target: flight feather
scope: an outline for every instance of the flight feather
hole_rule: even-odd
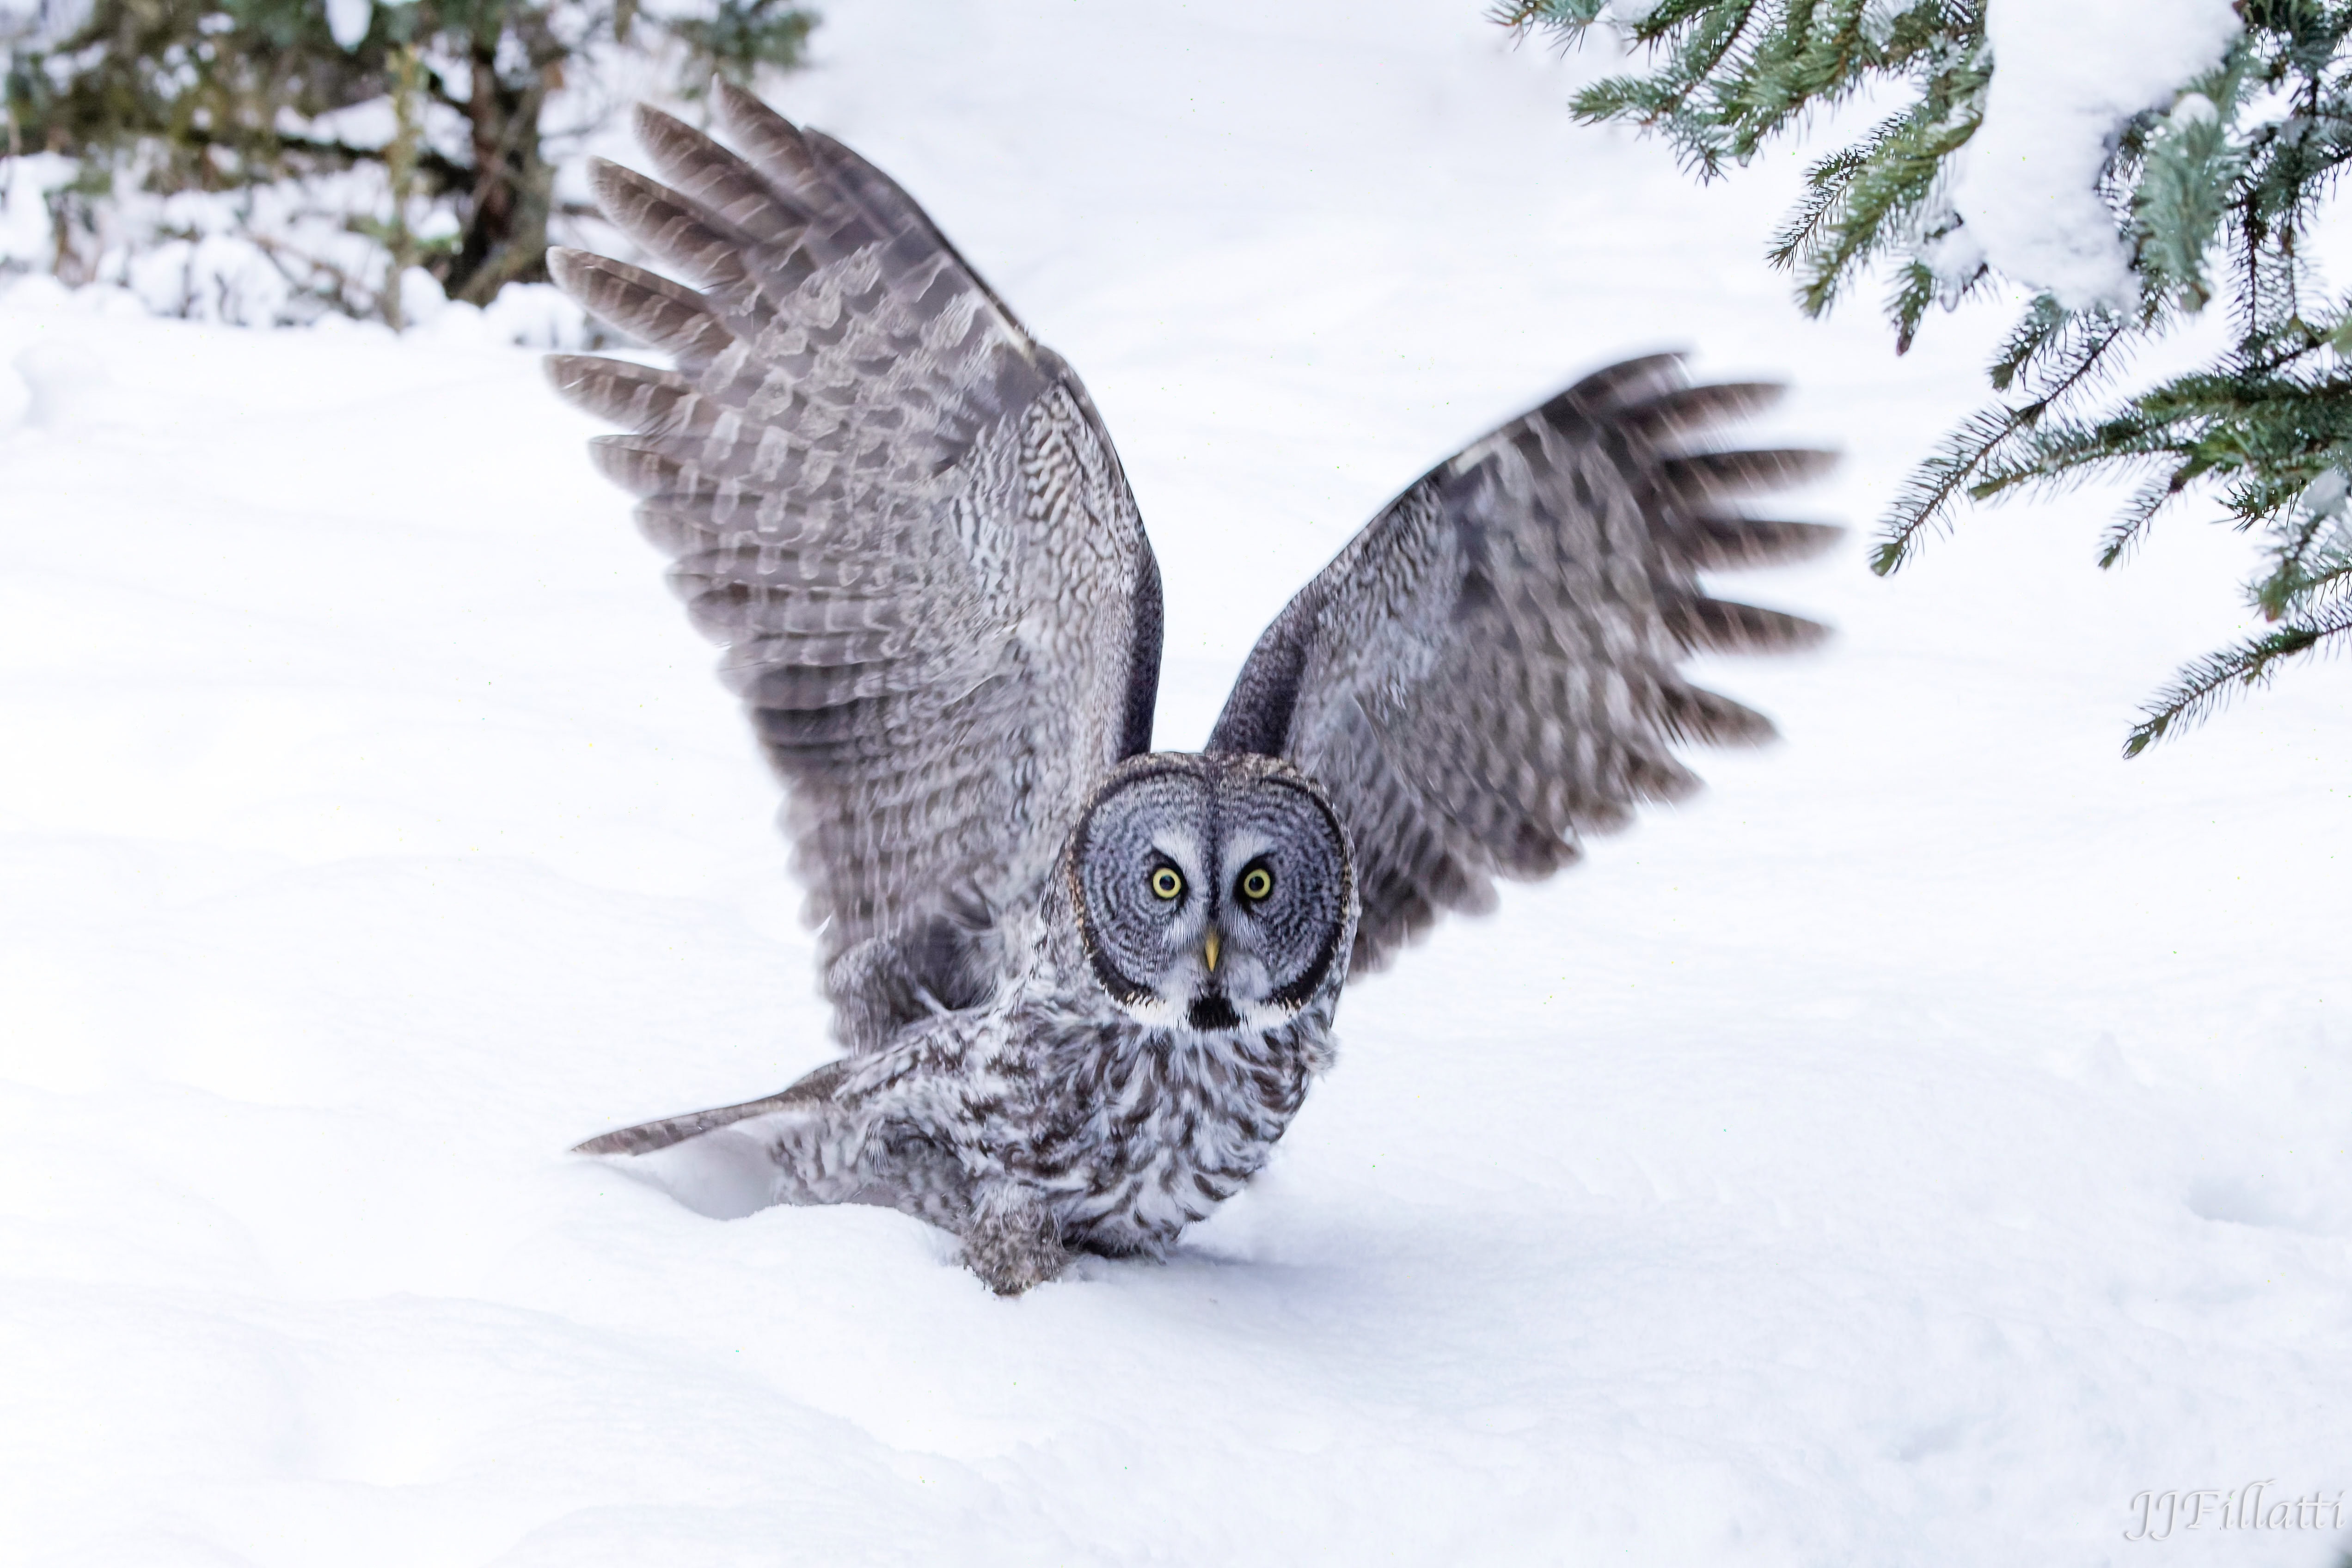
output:
[[[601,320],[675,356],[674,371],[595,356],[554,356],[549,369],[560,392],[626,431],[593,444],[602,470],[637,496],[640,528],[672,558],[671,582],[698,628],[725,647],[721,677],[746,702],[761,743],[790,787],[785,817],[845,1038],[868,1047],[931,1010],[969,1005],[992,979],[985,945],[996,910],[1041,886],[1094,781],[1149,742],[1160,651],[1159,576],[1116,453],[1076,375],[1029,335],[898,185],[836,142],[793,126],[746,94],[722,86],[715,102],[738,153],[657,110],[640,110],[637,131],[664,181],[600,163],[591,182],[605,215],[684,281],[577,251],[552,254],[554,277]]]

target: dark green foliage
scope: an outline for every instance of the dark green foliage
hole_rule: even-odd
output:
[[[2168,111],[2145,112],[2124,125],[2101,182],[2131,249],[2138,298],[2129,309],[2068,309],[2045,293],[2034,300],[1989,369],[1999,400],[1950,432],[1913,476],[1888,515],[1873,564],[1883,574],[1907,562],[1958,503],[2099,477],[2137,476],[2139,487],[2101,543],[2100,564],[2121,562],[2159,514],[2192,497],[2218,501],[2227,521],[2268,539],[2268,569],[2245,592],[2273,630],[2191,664],[2155,700],[2124,747],[2129,756],[2305,654],[2352,646],[2352,298],[2321,294],[2298,247],[2352,152],[2352,0],[2241,0],[2245,30],[2221,64]],[[1580,119],[1628,121],[1663,134],[1703,177],[1750,158],[1768,138],[1874,83],[1907,86],[1910,104],[1811,167],[1806,195],[1771,246],[1771,260],[1796,275],[1800,305],[1817,315],[1882,262],[1895,274],[1889,306],[1898,352],[1907,349],[1930,303],[1953,303],[1990,279],[1983,266],[1953,266],[1958,220],[1938,195],[1945,162],[1977,129],[1990,73],[1980,0],[1664,0],[1624,30],[1649,51],[1649,70],[1598,82],[1573,100]],[[2113,389],[2133,350],[2221,298],[2227,301],[2235,343],[2208,366],[2125,395]],[[1513,0],[1497,16],[1513,27],[1545,26],[1572,42],[1601,22],[1606,0]]]
[[[1861,142],[1821,160],[1809,170],[1807,195],[1771,244],[1771,260],[1798,277],[1800,300],[1811,314],[1824,311],[1859,271],[1891,247],[1918,248],[1941,236],[1918,229],[1929,216],[1941,160],[1966,142],[1980,118],[1990,68],[1983,49],[1982,0],[1920,0],[1905,10],[1859,0],[1663,0],[1625,30],[1652,54],[1650,74],[1611,77],[1579,92],[1570,110],[1589,124],[1622,119],[1665,136],[1687,168],[1708,179],[1752,158],[1772,136],[1799,128],[1806,117],[1885,80],[1908,82],[1918,94],[1909,107],[1878,123]],[[1544,25],[1573,43],[1600,20],[1606,0],[1510,0],[1497,18],[1517,28]],[[1895,308],[1904,342],[1935,289],[1910,303],[1919,285],[1906,279]]]
[[[551,95],[619,48],[665,47],[678,58],[680,83],[698,92],[715,73],[746,82],[759,68],[797,65],[814,16],[782,0],[722,0],[700,16],[657,19],[629,0],[421,0],[374,8],[365,35],[346,50],[333,39],[320,0],[98,0],[86,24],[44,58],[17,62],[8,82],[10,118],[27,144],[72,154],[94,168],[134,172],[150,191],[229,190],[380,166],[392,196],[389,217],[352,222],[387,251],[392,279],[407,265],[426,266],[453,298],[484,303],[506,282],[544,279],[549,223],[559,215],[542,121]],[[361,145],[301,129],[301,123],[353,105],[389,99],[399,128],[389,145]],[[428,243],[408,228],[414,197],[454,215],[456,233]],[[358,297],[398,325],[397,289],[332,290],[345,309]]]
[[[796,7],[785,0],[721,0],[710,16],[673,19],[665,25],[705,69],[680,83],[681,94],[691,99],[702,97],[714,75],[748,88],[761,67],[796,64],[816,19],[814,14]]]

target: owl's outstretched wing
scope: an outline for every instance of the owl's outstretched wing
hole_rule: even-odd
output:
[[[718,115],[740,155],[659,111],[638,110],[638,135],[669,185],[601,162],[591,180],[605,216],[694,286],[580,251],[551,253],[551,273],[591,313],[675,358],[675,371],[595,356],[553,356],[550,374],[563,395],[629,430],[593,444],[600,468],[638,496],[641,529],[675,560],[670,577],[699,628],[726,646],[721,678],[747,701],[760,739],[789,786],[786,817],[844,1037],[866,1047],[933,1008],[973,1001],[993,912],[1045,881],[1092,783],[1150,742],[1161,637],[1159,575],[1116,453],[1075,374],[1024,330],[896,184],[838,142],[795,127],[743,92],[720,87]]]
[[[1350,968],[1373,968],[1446,910],[1491,908],[1495,877],[1541,878],[1577,858],[1580,836],[1622,826],[1637,804],[1682,796],[1698,782],[1671,754],[1674,742],[1756,742],[1774,734],[1760,714],[1684,681],[1675,667],[1690,649],[1780,650],[1815,642],[1825,628],[1790,616],[1707,597],[1697,572],[1792,559],[1827,547],[1838,529],[1744,518],[1728,503],[1743,493],[1801,483],[1833,460],[1819,451],[1721,451],[1707,439],[1715,426],[1769,403],[1776,386],[1690,384],[1676,355],[1630,361],[1591,376],[1437,467],[1387,507],[1279,615],[1256,645],[1217,723],[1209,749],[1282,755],[1318,779],[1337,804],[1352,838],[1363,910]]]

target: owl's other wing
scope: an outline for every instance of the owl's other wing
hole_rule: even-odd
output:
[[[592,254],[551,252],[551,273],[591,313],[675,358],[675,371],[595,356],[553,356],[549,372],[564,396],[629,430],[593,443],[599,468],[637,496],[640,528],[675,560],[670,577],[698,626],[726,647],[720,676],[747,702],[761,742],[789,786],[785,817],[844,1037],[865,1048],[935,1008],[968,1005],[986,984],[993,913],[1044,883],[1089,787],[1120,758],[1149,748],[1160,650],[1160,578],[1118,458],[1080,383],[1057,355],[1035,342],[900,188],[849,150],[722,86],[718,115],[740,155],[659,111],[638,110],[638,135],[669,186],[606,163],[592,167],[593,188],[605,216],[694,287]]]
[[[1777,386],[1690,384],[1676,355],[1627,362],[1589,377],[1440,465],[1389,505],[1277,616],[1255,647],[1218,721],[1209,749],[1282,755],[1315,777],[1331,795],[1349,828],[1363,910],[1350,968],[1373,969],[1448,909],[1490,909],[1495,877],[1542,878],[1577,858],[1580,836],[1623,826],[1636,804],[1681,797],[1698,784],[1670,752],[1674,742],[1757,742],[1775,732],[1762,715],[1682,679],[1676,666],[1694,648],[1769,650],[1806,646],[1825,634],[1814,622],[1707,596],[1697,572],[1792,559],[1827,548],[1839,529],[1744,518],[1729,503],[1740,494],[1801,483],[1834,460],[1824,452],[1719,450],[1706,438],[1717,425],[1771,401]]]

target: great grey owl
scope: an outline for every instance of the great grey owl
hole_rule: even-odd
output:
[[[1444,910],[1489,908],[1496,877],[1540,878],[1576,858],[1580,837],[1696,787],[1669,742],[1762,741],[1765,719],[1678,676],[1686,650],[1780,648],[1813,640],[1813,623],[1707,596],[1696,574],[1815,552],[1836,530],[1740,516],[1733,499],[1816,474],[1822,453],[1721,449],[1710,433],[1778,389],[1688,384],[1675,356],[1643,358],[1593,374],[1429,471],[1379,514],[1280,614],[1251,654],[1202,755],[1151,752],[1161,625],[1160,578],[1116,452],[1076,374],[1025,330],[901,189],[848,149],[722,86],[714,105],[736,152],[650,109],[636,124],[667,185],[601,162],[591,178],[605,216],[688,283],[584,252],[551,253],[554,278],[597,318],[675,359],[676,370],[570,354],[550,361],[560,391],[629,431],[594,443],[603,471],[631,490],[697,626],[727,647],[721,668],[787,787],[786,817],[845,1055],[771,1098],[633,1127],[581,1144],[591,1154],[642,1155],[687,1142],[753,1173],[763,1202],[890,1205],[957,1234],[971,1268],[1005,1294],[1054,1276],[1072,1251],[1154,1256],[1256,1173],[1331,1055],[1333,1013],[1347,975],[1378,967]]]

